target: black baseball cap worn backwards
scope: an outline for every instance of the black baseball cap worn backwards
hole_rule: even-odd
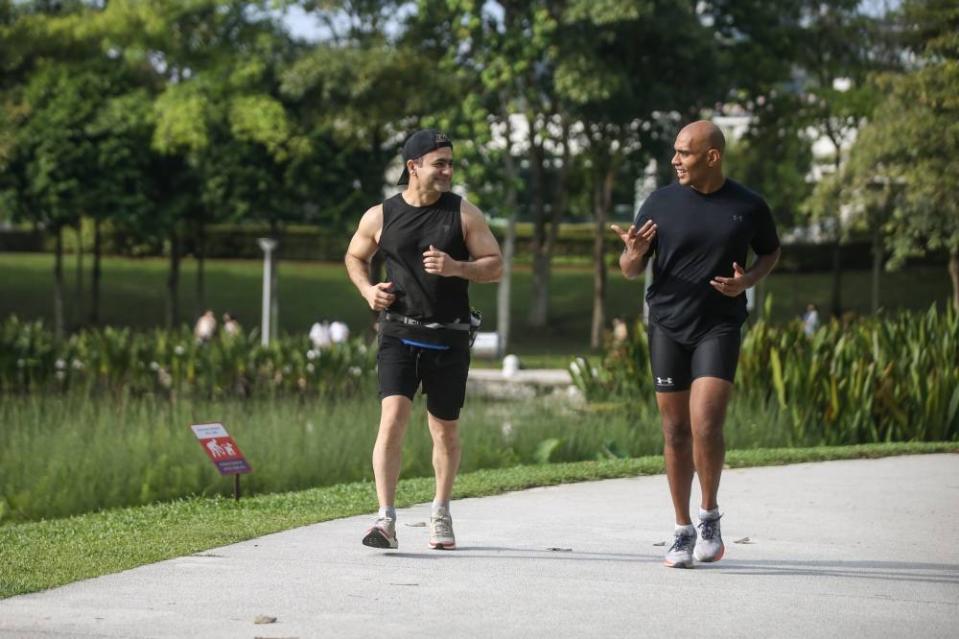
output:
[[[409,173],[405,163],[410,160],[414,160],[434,150],[445,147],[452,148],[452,143],[444,133],[434,129],[423,129],[417,131],[408,137],[403,146],[402,153],[404,166],[403,171],[397,183],[399,185],[405,185],[409,183]]]

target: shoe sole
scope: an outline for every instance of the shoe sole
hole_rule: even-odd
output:
[[[694,554],[695,560],[704,563],[711,563],[719,561],[724,557],[725,551],[724,545],[720,550],[719,554],[712,558],[706,558],[700,557]]]
[[[430,548],[436,550],[454,550],[456,547],[455,543],[429,542]]]
[[[399,546],[397,540],[391,541],[378,530],[374,529],[368,531],[362,540],[363,545],[374,548],[383,549],[395,549]]]
[[[689,569],[693,567],[693,563],[691,559],[690,561],[686,561],[674,562],[664,561],[664,566],[671,568]]]

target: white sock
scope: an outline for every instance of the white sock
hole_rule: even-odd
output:
[[[695,525],[691,524],[684,525],[676,523],[674,533],[684,533],[691,534],[695,532]]]
[[[435,517],[440,509],[445,509],[448,514],[449,510],[449,501],[441,501],[435,500],[432,502],[431,513]]]
[[[394,506],[384,506],[379,509],[378,517],[383,518],[389,518],[396,522],[396,512]]]
[[[699,520],[709,520],[718,518],[720,515],[718,507],[710,510],[705,510],[700,507],[699,512]]]

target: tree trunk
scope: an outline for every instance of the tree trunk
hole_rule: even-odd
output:
[[[871,310],[872,314],[878,313],[880,305],[880,279],[884,255],[883,254],[882,238],[880,225],[877,221],[873,226],[872,231],[872,271],[871,294]]]
[[[169,271],[167,281],[167,295],[166,324],[168,328],[175,328],[180,322],[180,313],[178,295],[178,291],[180,264],[180,245],[178,236],[176,230],[170,231],[170,258]]]
[[[100,311],[100,294],[102,274],[102,266],[101,262],[102,252],[101,221],[99,218],[94,218],[94,231],[93,262],[91,280],[91,303],[89,320],[92,325],[97,325],[100,320],[99,309]]]
[[[605,259],[605,237],[608,212],[611,205],[613,187],[615,176],[615,162],[610,162],[604,173],[597,172],[594,188],[594,201],[595,231],[593,247],[594,275],[593,306],[590,344],[592,349],[599,349],[602,345],[602,339],[605,326],[605,306],[607,282],[607,271]]]
[[[838,237],[833,244],[832,257],[832,278],[831,301],[830,303],[832,315],[837,318],[841,318],[842,313],[841,294],[841,280],[842,276],[841,263],[841,247]]]
[[[76,257],[76,270],[74,300],[72,318],[74,323],[78,325],[82,322],[82,310],[84,302],[83,263],[84,254],[82,242],[82,217],[78,222],[76,228],[76,240],[77,244]]]
[[[530,161],[531,178],[530,182],[533,195],[533,207],[535,218],[533,253],[533,302],[530,309],[529,325],[533,327],[546,327],[549,320],[549,296],[551,273],[551,257],[558,237],[561,220],[567,205],[568,196],[565,184],[571,166],[571,152],[569,146],[570,124],[564,117],[562,124],[561,142],[563,147],[561,165],[556,175],[551,206],[548,216],[545,209],[546,185],[544,163],[545,159],[543,145],[538,146],[534,155],[532,142]]]
[[[543,148],[535,143],[534,123],[530,118],[529,123],[530,146],[529,157],[530,183],[529,183],[534,221],[532,249],[532,296],[528,319],[528,326],[541,329],[547,325],[549,312],[550,251],[544,199],[544,183]]]
[[[506,127],[506,148],[504,152],[504,166],[506,185],[504,200],[504,209],[508,219],[502,250],[502,270],[497,291],[497,357],[501,358],[506,354],[510,338],[511,310],[511,279],[516,240],[517,200],[516,185],[517,173],[511,147],[512,133],[508,112],[502,117]]]
[[[280,249],[279,226],[274,219],[270,221],[271,236],[278,241],[276,247],[271,253],[271,264],[270,299],[271,303],[270,308],[270,341],[275,340],[278,333],[279,306],[278,299],[278,254]]]
[[[55,338],[58,342],[62,340],[64,336],[63,280],[63,237],[62,227],[58,225],[56,229],[55,244],[54,280],[53,295],[53,309]]]
[[[842,215],[838,196],[834,202],[835,212],[835,226],[834,231],[835,235],[833,247],[832,262],[833,276],[831,296],[831,312],[834,317],[841,318],[843,311],[841,293],[842,267],[841,251],[842,231]],[[835,174],[838,180],[841,173],[841,141],[836,132],[835,134],[827,124],[827,134],[836,151],[835,166]]]
[[[195,316],[199,318],[207,309],[207,305],[205,291],[205,225],[201,220],[197,226],[197,232],[195,252],[195,257],[197,262]]]
[[[953,249],[950,255],[948,268],[953,290],[953,305],[956,311],[959,311],[959,249]]]

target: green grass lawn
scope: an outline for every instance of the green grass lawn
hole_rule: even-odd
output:
[[[192,553],[307,524],[375,511],[375,492],[370,482],[339,485],[234,501],[224,498],[191,498],[168,503],[100,512],[64,519],[0,526],[0,598],[41,590],[146,564]],[[662,456],[631,459],[527,466],[467,473],[458,479],[456,491],[457,498],[486,496],[530,487],[664,472]],[[731,468],[817,461],[959,451],[955,443],[911,443],[828,448],[774,449],[728,452],[727,463]],[[433,479],[421,478],[401,481],[396,505],[402,507],[432,499]]]
[[[548,329],[529,329],[525,322],[531,295],[530,267],[520,264],[516,269],[512,298],[513,306],[513,352],[532,357],[532,365],[550,364],[588,350],[592,297],[592,273],[589,265],[554,266],[552,278],[552,317]],[[338,263],[280,262],[279,269],[280,329],[287,332],[305,332],[316,319],[339,319],[347,322],[355,333],[370,325],[371,315]],[[106,258],[103,264],[102,323],[146,327],[163,325],[167,260],[155,258],[140,259]],[[0,318],[14,313],[26,319],[42,318],[49,320],[52,315],[52,256],[46,254],[0,253]],[[213,260],[207,263],[207,305],[218,312],[231,311],[248,328],[260,323],[261,262],[257,261]],[[882,296],[887,308],[927,308],[932,301],[945,302],[950,294],[950,283],[945,267],[921,267],[883,275]],[[774,297],[773,320],[784,321],[797,317],[810,301],[827,308],[831,281],[828,273],[801,275],[774,273],[768,287]],[[607,317],[635,317],[641,310],[642,281],[627,281],[616,272],[609,272]],[[68,255],[65,271],[67,316],[73,326],[85,320],[88,312],[89,280],[84,283],[84,295],[77,295],[75,259]],[[870,274],[864,270],[844,273],[843,296],[846,307],[861,314],[869,311]],[[196,317],[195,260],[183,261],[180,294],[184,322]],[[485,330],[493,330],[496,319],[496,285],[472,285],[471,297],[486,319]]]

